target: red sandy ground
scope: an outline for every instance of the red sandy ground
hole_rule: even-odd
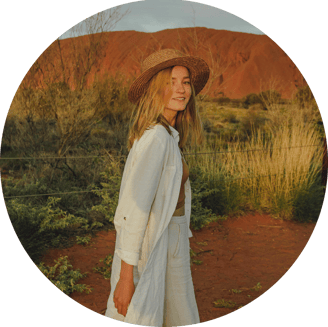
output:
[[[203,261],[200,265],[193,264],[191,268],[201,323],[227,314],[249,303],[261,295],[277,282],[293,264],[304,248],[316,224],[301,224],[288,221],[276,220],[267,215],[254,214],[236,218],[230,218],[226,221],[213,223],[199,231],[194,231],[191,240],[191,248],[199,254],[192,259]],[[90,285],[94,290],[89,294],[75,292],[71,294],[71,298],[88,308],[100,314],[104,314],[108,297],[110,292],[110,280],[105,280],[102,275],[94,272],[92,268],[100,265],[99,260],[114,252],[115,236],[115,231],[102,231],[85,246],[75,244],[72,248],[51,250],[44,256],[43,261],[50,266],[60,256],[67,255],[74,268],[78,268],[83,272],[89,272],[88,276],[80,280],[79,283]],[[234,308],[215,308],[212,302],[219,299],[231,300],[237,304]],[[258,282],[262,287],[259,291],[251,290]],[[233,293],[231,289],[237,289],[243,291],[240,293]]]

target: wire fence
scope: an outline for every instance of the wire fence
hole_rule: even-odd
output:
[[[252,149],[246,150],[226,151],[202,152],[185,153],[184,156],[210,155],[211,154],[215,155],[242,152],[254,152],[258,151],[267,152],[271,152],[275,150],[281,150],[294,148],[317,147],[322,147],[322,144],[316,144],[314,145],[295,146],[289,147],[283,147],[263,149]],[[126,158],[128,155],[115,155],[107,154],[109,155],[95,156],[63,157],[54,156],[52,157],[23,157],[17,158],[1,157],[0,160],[24,160],[47,159],[80,159],[108,157],[121,158]],[[100,189],[95,189],[93,190],[71,191],[67,192],[47,193],[41,194],[19,195],[9,196],[4,196],[4,199],[22,198],[42,196],[50,196],[70,194],[92,193]],[[243,177],[231,178],[226,178],[222,179],[222,182],[232,182],[236,180],[249,179],[269,177],[280,176],[286,174],[272,174],[270,175],[260,175]],[[324,183],[324,178],[328,179],[326,175],[327,173],[326,161],[327,151],[327,145],[325,139],[324,146],[324,151],[323,170],[322,179]],[[308,172],[303,175],[309,174]]]
[[[41,196],[50,196],[67,194],[84,193],[92,193],[100,190],[98,189],[94,189],[92,190],[72,191],[68,192],[52,193],[38,194],[24,195],[8,196],[4,196],[4,199],[23,198]],[[230,178],[225,178],[220,181],[223,182],[231,182],[236,180],[251,179],[269,177],[273,177],[285,175],[287,174],[270,174],[268,175],[259,175],[246,177]],[[305,174],[301,174],[298,176],[303,176],[311,174],[309,173],[303,173]]]
[[[275,150],[282,150],[295,148],[318,147],[322,147],[322,144],[312,144],[308,145],[304,145],[284,147],[261,149],[236,150],[230,151],[199,152],[184,153],[184,156],[190,156],[207,155],[214,154],[215,156],[219,154],[224,154],[238,152],[254,152],[258,151],[267,152],[271,152]],[[65,156],[52,156],[36,157],[4,158],[0,158],[0,162],[3,160],[40,160],[57,159],[61,160],[74,159],[106,158],[127,158],[127,155],[113,155],[109,153],[107,155],[83,156],[76,157],[72,156],[67,157]],[[323,151],[322,174],[322,185],[326,186],[327,182],[328,160],[327,156],[328,152],[327,141],[327,137],[325,137],[323,141]],[[83,191],[75,191],[55,193],[35,194],[23,195],[7,196],[3,197],[4,199],[21,198],[26,197],[45,196],[49,196],[65,194],[82,193],[92,193],[98,190],[85,190]],[[270,175],[262,175],[224,179],[224,182],[235,181],[233,180],[243,179],[258,178],[275,176],[284,175],[282,174],[272,174]]]
[[[55,156],[33,157],[0,157],[0,160],[35,160],[56,159],[80,159],[101,158],[105,158],[109,157],[116,158],[125,158],[128,156],[126,155],[118,155],[106,154],[108,155],[88,156],[81,156],[77,157],[71,156]],[[306,145],[302,146],[284,147],[261,149],[237,150],[233,151],[225,151],[203,152],[196,152],[184,153],[184,156],[204,155],[213,154],[225,154],[229,153],[252,152],[258,152],[256,151],[268,152],[276,150],[288,149],[295,148],[318,147],[322,147],[322,145],[319,144],[315,145]]]

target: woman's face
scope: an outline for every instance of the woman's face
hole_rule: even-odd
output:
[[[171,85],[167,85],[164,92],[164,100],[168,97],[165,108],[167,110],[179,111],[183,111],[186,107],[188,103],[191,96],[191,86],[189,72],[187,68],[183,66],[174,66],[172,70],[171,79]]]

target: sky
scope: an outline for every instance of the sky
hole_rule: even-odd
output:
[[[129,14],[122,18],[113,30],[117,31],[132,30],[151,33],[156,32],[161,30],[197,26],[211,28],[219,30],[226,30],[257,34],[263,34],[259,29],[240,18],[223,10],[207,5],[195,2],[178,0],[148,0],[144,1],[139,1],[126,4],[121,7],[122,12],[129,10]],[[70,29],[60,37],[65,38],[72,36]]]

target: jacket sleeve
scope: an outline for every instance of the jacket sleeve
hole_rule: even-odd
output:
[[[147,225],[151,207],[155,197],[162,174],[167,151],[166,141],[154,134],[139,140],[138,148],[135,161],[130,169],[121,197],[119,214],[116,218],[121,226],[116,246],[115,253],[125,262],[132,265],[137,265],[139,260],[139,253]]]

